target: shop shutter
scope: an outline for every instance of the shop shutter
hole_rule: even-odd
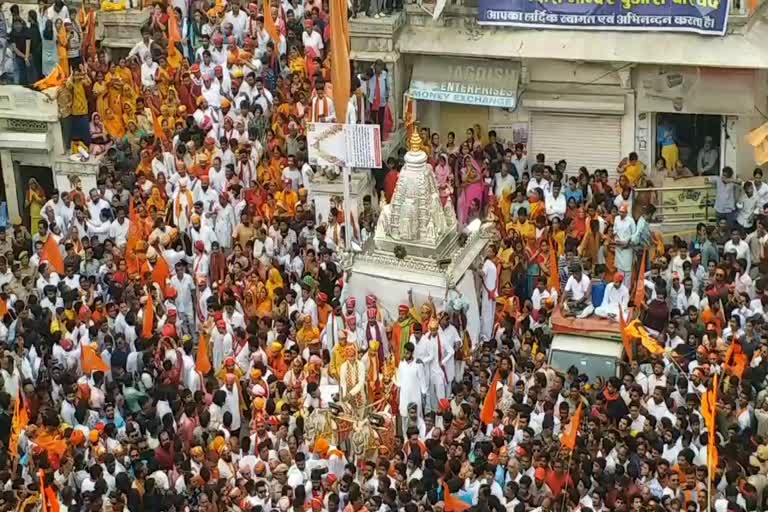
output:
[[[546,162],[554,167],[555,162],[564,159],[567,163],[567,172],[569,176],[575,175],[580,167],[585,166],[591,174],[597,169],[606,169],[611,176],[615,175],[617,165],[621,159],[621,116],[600,115],[564,114],[544,112],[532,112],[529,159],[535,162],[535,155],[541,153],[546,154]]]

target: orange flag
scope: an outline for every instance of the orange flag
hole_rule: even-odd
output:
[[[708,435],[707,464],[713,474],[719,460],[717,449],[716,435],[717,427],[716,417],[718,393],[718,377],[716,373],[713,378],[712,388],[707,390],[702,396],[701,401],[701,413],[707,429]]]
[[[415,127],[415,109],[414,100],[411,98],[409,96],[406,102],[404,120],[405,126],[407,131],[406,134],[406,140],[409,140],[413,130]]]
[[[561,287],[559,268],[556,255],[557,251],[555,242],[552,239],[551,241],[549,253],[549,259],[550,275],[549,282],[548,286],[550,290],[555,289],[559,296]]]
[[[172,69],[178,69],[182,63],[183,57],[176,46],[182,39],[179,27],[178,18],[175,9],[169,6],[167,10],[168,18],[168,62]]]
[[[38,433],[33,442],[42,449],[50,454],[54,454],[61,458],[67,452],[67,443],[61,438],[59,434],[53,435],[44,430],[42,433]]]
[[[132,223],[137,222],[140,220],[137,212],[136,211],[133,197],[131,196],[129,203],[128,217],[130,222]]]
[[[634,304],[636,307],[645,302],[645,283],[646,263],[647,249],[644,249],[639,270],[637,277],[636,286],[634,297]]]
[[[40,261],[47,261],[59,275],[64,275],[64,263],[61,252],[53,234],[49,234],[43,246]]]
[[[633,361],[632,341],[627,335],[625,331],[627,326],[624,316],[622,307],[619,303],[619,323],[623,346],[628,359],[630,363]]]
[[[45,486],[44,475],[44,471],[41,469],[39,473],[41,496],[41,503],[42,505],[41,512],[60,512],[60,505],[55,491],[49,486]]]
[[[12,425],[11,437],[9,442],[10,446],[9,448],[11,457],[12,459],[16,457],[18,453],[18,441],[20,433],[25,429],[29,422],[29,418],[27,409],[24,403],[23,396],[20,389],[14,405],[14,411]]]
[[[274,43],[276,50],[279,46],[280,42],[280,36],[279,31],[272,16],[271,4],[270,0],[263,0],[263,6],[264,28],[267,32],[270,38]]]
[[[206,334],[200,336],[196,358],[196,369],[204,375],[208,374],[213,368],[208,355],[208,338]]]
[[[450,490],[447,484],[444,483],[442,484],[443,492],[444,512],[463,512],[472,507],[469,504],[453,495]]]
[[[488,392],[484,400],[480,415],[480,420],[486,425],[492,423],[495,412],[497,400],[497,385],[500,379],[498,372],[496,372],[489,386]]]
[[[170,268],[165,260],[161,254],[158,254],[157,261],[154,268],[152,272],[152,281],[160,286],[162,292],[165,294],[166,288],[168,285],[167,281],[171,276]]]
[[[96,371],[109,372],[110,368],[104,361],[97,352],[95,347],[91,345],[84,345],[81,350],[81,365],[84,373],[89,374]]]
[[[0,297],[0,319],[2,319],[8,311],[8,309],[7,300]]]
[[[166,138],[160,122],[160,116],[154,112],[152,113],[153,123],[153,130],[155,137],[161,140],[165,141]]]
[[[561,441],[562,447],[572,451],[575,450],[577,434],[582,421],[583,411],[583,403],[580,402],[574,414],[571,418],[569,429],[567,433],[563,434]]]
[[[627,337],[630,341],[639,340],[645,349],[650,353],[654,355],[662,355],[665,353],[665,349],[659,345],[657,341],[649,335],[647,331],[639,319],[635,319],[628,324],[622,331],[622,335]]]
[[[67,79],[67,75],[63,68],[59,65],[57,65],[48,76],[36,82],[33,86],[37,90],[41,91],[46,89],[63,85]]]
[[[333,86],[332,94],[336,115],[337,122],[346,123],[346,115],[351,93],[351,75],[349,51],[348,5],[346,0],[330,0],[330,37],[332,62],[331,63],[331,82]]]
[[[734,337],[726,353],[724,366],[726,371],[728,371],[734,375],[741,379],[748,364],[748,359],[738,338]]]
[[[145,338],[149,338],[153,335],[154,311],[154,307],[153,300],[151,294],[149,294],[144,309],[142,335]]]

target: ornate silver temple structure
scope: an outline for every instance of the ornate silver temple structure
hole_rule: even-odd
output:
[[[455,212],[451,204],[442,205],[434,173],[422,146],[419,134],[415,130],[409,141],[409,150],[405,156],[405,165],[400,173],[391,203],[382,205],[374,236],[366,242],[362,252],[355,256],[348,278],[350,294],[360,299],[369,294],[376,295],[380,303],[393,317],[397,317],[397,305],[408,301],[408,290],[412,291],[413,299],[416,307],[430,298],[439,309],[448,301],[460,296],[470,305],[467,313],[469,334],[475,341],[479,332],[478,285],[474,270],[482,265],[483,251],[492,236],[480,228],[466,237],[461,235]]]

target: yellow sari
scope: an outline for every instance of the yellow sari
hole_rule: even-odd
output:
[[[276,289],[284,287],[284,282],[280,272],[274,267],[269,270],[268,275],[268,279],[266,283],[266,288],[268,296],[272,301],[275,297],[275,293]]]
[[[63,25],[57,35],[57,51],[59,64],[64,72],[64,76],[69,76],[72,70],[69,67],[67,50],[68,42],[68,31]]]
[[[106,114],[103,118],[104,126],[106,130],[113,139],[122,139],[125,134],[125,126],[122,118],[115,114],[115,113],[111,108],[107,108]]]

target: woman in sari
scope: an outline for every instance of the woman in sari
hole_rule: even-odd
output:
[[[448,203],[452,204],[453,184],[453,172],[448,162],[448,158],[447,154],[443,153],[438,156],[437,164],[434,169],[438,189],[442,204],[444,206]]]
[[[122,118],[110,108],[107,108],[105,116],[103,120],[107,133],[111,136],[113,140],[117,140],[122,139],[125,135],[125,127]]]
[[[161,190],[156,184],[152,189],[150,195],[149,199],[147,201],[146,205],[148,209],[154,208],[158,213],[160,217],[165,217],[167,202],[163,197]]]
[[[538,218],[546,214],[545,205],[543,197],[542,189],[538,188],[531,191],[529,195],[530,212],[529,216],[530,216],[531,221],[535,222]]]
[[[43,189],[35,178],[30,178],[28,184],[28,188],[25,200],[25,206],[29,209],[30,221],[30,231],[36,233],[39,221],[42,219],[42,208],[45,202],[46,195]]]
[[[91,140],[90,153],[95,156],[105,153],[111,144],[110,137],[106,129],[99,113],[100,112],[94,112],[91,116],[90,128]]]
[[[537,279],[542,274],[542,270],[547,266],[549,254],[548,252],[549,240],[544,238],[536,243],[525,247],[525,258],[527,262],[526,273],[526,295],[523,296],[528,298],[535,288]]]
[[[138,126],[134,118],[131,117],[124,120],[126,127],[126,131],[123,142],[131,147],[132,151],[137,151],[142,137],[147,135]]]
[[[282,277],[278,269],[274,267],[271,267],[268,273],[268,278],[265,286],[267,290],[269,296],[273,301],[276,296],[277,290],[284,288],[284,282]]]
[[[484,171],[478,162],[469,155],[465,155],[463,159],[460,172],[461,184],[461,192],[459,196],[458,211],[459,223],[464,227],[467,223],[472,209],[476,202],[482,203],[482,199],[485,191],[484,176]]]
[[[63,23],[62,19],[58,18],[55,22],[57,49],[58,61],[65,76],[69,76],[71,71],[69,66],[69,62],[67,50],[69,39],[69,33]]]

